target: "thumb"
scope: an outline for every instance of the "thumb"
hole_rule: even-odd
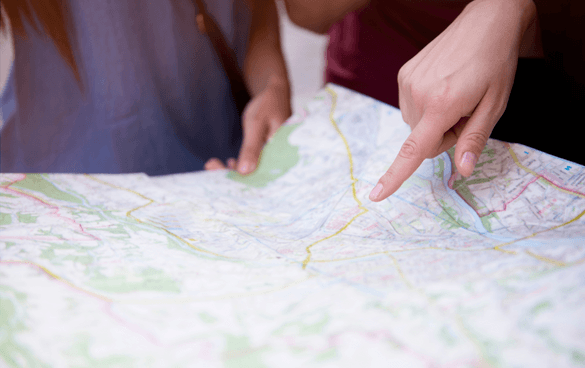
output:
[[[267,133],[267,126],[260,121],[256,120],[257,121],[249,121],[244,124],[243,140],[238,159],[237,170],[240,174],[245,175],[251,173],[256,169],[259,157],[266,139]]]

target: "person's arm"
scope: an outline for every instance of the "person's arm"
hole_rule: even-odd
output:
[[[336,0],[332,1],[310,0],[284,0],[288,16],[292,22],[299,26],[321,34],[326,33],[332,25],[343,18],[348,13],[366,6],[370,0]]]
[[[252,15],[248,45],[244,67],[244,75],[252,96],[258,95],[271,83],[278,83],[288,89],[289,82],[285,63],[280,44],[279,21],[276,6],[274,0],[249,0],[252,11]]]
[[[401,68],[398,76],[399,88],[399,103],[404,121],[411,126],[412,132],[401,148],[397,157],[370,194],[370,200],[381,201],[394,193],[416,170],[425,159],[434,157],[457,144],[454,157],[457,170],[466,177],[472,174],[476,163],[495,125],[505,110],[514,79],[520,47],[525,33],[536,17],[536,9],[533,0],[476,0],[469,4],[450,26]]]
[[[241,174],[248,174],[256,169],[260,154],[265,143],[277,130],[291,114],[290,97],[290,86],[285,63],[280,44],[279,21],[274,0],[249,0],[252,16],[247,51],[244,64],[244,78],[252,98],[245,109],[242,117],[243,131],[243,141],[237,161],[228,160],[228,168],[235,169]],[[220,169],[226,167],[217,159],[212,159],[205,164],[205,169]]]
[[[281,48],[279,29],[279,20],[274,0],[252,0],[252,17],[250,35],[244,67],[244,76],[252,97],[243,114],[243,141],[237,164],[237,170],[242,174],[247,174],[255,170],[262,149],[265,143],[277,130],[291,114],[290,97],[290,86],[285,63]]]

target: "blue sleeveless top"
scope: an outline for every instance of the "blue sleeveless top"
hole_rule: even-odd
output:
[[[200,170],[209,157],[225,158],[237,156],[241,140],[240,120],[230,92],[228,80],[207,36],[199,33],[195,20],[197,10],[191,0],[157,0],[149,1],[127,0],[69,0],[69,7],[74,24],[71,43],[82,80],[82,88],[77,82],[73,73],[48,37],[40,34],[27,25],[27,37],[14,36],[15,59],[10,78],[1,99],[5,121],[0,134],[0,159],[2,172],[67,172],[108,173],[141,172],[153,175]],[[208,12],[215,18],[242,67],[248,39],[250,14],[245,2],[236,0],[206,0]]]

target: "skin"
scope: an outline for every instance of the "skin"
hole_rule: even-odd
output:
[[[325,34],[332,25],[343,18],[348,13],[368,5],[369,0],[337,0],[333,1],[321,0],[284,0],[287,13],[292,22],[299,26],[320,34]]]
[[[231,157],[225,164],[217,158],[211,158],[205,165],[205,170],[230,169],[235,170],[244,175],[253,172],[256,168],[261,151],[264,145],[291,114],[290,99],[290,86],[287,74],[285,62],[281,50],[278,17],[274,0],[249,0],[252,15],[249,44],[244,65],[244,77],[252,98],[244,110],[242,118],[243,132],[243,142],[237,159]],[[200,32],[205,32],[205,27],[201,19],[197,20]]]
[[[470,2],[450,26],[402,67],[398,75],[399,103],[404,121],[411,126],[412,132],[400,149],[399,154],[385,174],[381,177],[369,196],[372,201],[381,201],[394,193],[412,175],[425,159],[434,157],[455,145],[455,165],[459,173],[466,177],[472,174],[478,159],[495,125],[505,110],[512,86],[519,56],[540,56],[542,52],[536,39],[538,34],[535,30],[536,8],[532,0],[475,0]],[[367,5],[367,0],[341,0],[338,7],[335,2],[308,0],[285,0],[291,19],[299,25],[320,33],[325,32],[335,22],[343,18],[346,13]]]
[[[381,201],[394,193],[416,170],[425,159],[434,157],[455,145],[455,165],[460,174],[467,177],[472,173],[479,157],[495,125],[505,110],[514,79],[520,48],[524,34],[536,17],[536,8],[532,0],[475,0],[467,6],[449,27],[402,67],[398,74],[399,102],[404,121],[412,127],[412,132],[401,148],[397,157],[370,194],[370,200]]]

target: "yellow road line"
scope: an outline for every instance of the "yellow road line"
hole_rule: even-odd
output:
[[[27,261],[6,260],[1,262],[7,264],[12,264],[29,265],[37,268],[42,271],[50,277],[75,289],[79,291],[89,295],[107,302],[112,302],[112,299],[107,297],[84,289],[80,287],[52,272],[43,266],[33,262]]]
[[[585,196],[580,193],[573,192],[560,187],[551,181],[547,179],[525,166],[521,164],[517,156],[509,144],[505,144],[516,165],[528,173],[529,173],[548,183],[556,189],[564,193],[577,196],[581,198],[585,198]],[[578,220],[585,215],[585,210],[572,219],[562,224],[532,234],[519,239],[498,245],[493,248],[495,250],[510,254],[517,254],[517,252],[503,249],[502,248],[511,244],[534,237],[539,234],[560,228],[561,227],[568,225]],[[537,259],[560,267],[567,266],[567,264],[561,261],[539,255],[536,254],[526,249],[525,253]]]
[[[154,224],[149,222],[145,222],[136,217],[131,213],[143,208],[144,208],[154,203],[154,200],[145,196],[144,195],[133,190],[128,188],[121,187],[103,180],[99,179],[85,173],[85,176],[95,181],[113,188],[126,191],[134,194],[140,197],[145,200],[149,201],[148,203],[134,208],[126,212],[126,216],[133,219],[139,223],[147,225],[153,226],[163,231],[180,242],[197,251],[205,253],[224,258],[231,258],[224,255],[218,254],[202,248],[194,246],[194,245],[177,235],[168,230],[163,226],[157,226]]]
[[[517,166],[529,173],[535,176],[541,178],[538,180],[543,180],[552,186],[559,191],[568,194],[577,196],[585,199],[585,195],[580,193],[567,190],[558,186],[558,185],[539,174],[535,172],[527,167],[521,164],[517,156],[509,144],[505,143],[506,147],[507,147],[510,154]]]
[[[312,263],[326,263],[346,261],[353,260],[375,256],[382,255],[386,255],[390,253],[409,252],[415,251],[430,250],[446,251],[465,252],[471,252],[490,251],[494,249],[492,247],[480,248],[474,248],[470,249],[466,248],[459,249],[446,247],[422,247],[418,248],[399,249],[377,252],[371,253],[350,257],[331,259],[321,259],[311,260]],[[501,250],[505,252],[505,250]]]
[[[578,215],[574,218],[566,222],[561,224],[532,234],[519,239],[515,240],[495,246],[493,249],[499,251],[506,253],[513,254],[517,254],[517,252],[503,249],[502,248],[517,242],[532,238],[539,234],[554,230],[559,228],[570,224],[578,220],[585,215],[585,210]],[[566,266],[567,264],[561,261],[546,257],[535,254],[529,251],[526,251],[527,254],[539,260],[559,266]]]
[[[537,176],[541,176],[532,170],[521,164],[515,153],[509,144],[505,143],[506,148],[507,147],[510,154],[517,166],[521,168],[525,171],[533,175],[539,177]]]
[[[58,206],[46,201],[43,199],[34,195],[34,194],[28,192],[11,186],[3,186],[3,188],[7,189],[7,190],[16,192],[26,197],[31,197],[31,198],[40,202],[48,206],[54,207],[58,207]]]
[[[358,205],[358,207],[362,211],[350,219],[349,222],[333,234],[315,242],[306,247],[307,256],[303,262],[303,268],[304,270],[311,259],[311,248],[317,244],[336,236],[349,227],[354,220],[369,211],[364,207],[361,201],[357,198],[356,187],[355,185],[358,180],[354,177],[353,159],[349,145],[346,139],[335,121],[334,116],[337,100],[337,94],[330,87],[325,88],[332,98],[332,104],[329,116],[330,121],[336,131],[342,140],[346,149],[349,161],[349,170],[351,181],[352,194],[354,199]]]
[[[560,261],[550,258],[539,255],[534,253],[529,250],[527,250],[524,252],[532,257],[547,263],[549,263],[559,267],[564,267],[568,265],[564,262]]]
[[[406,277],[400,267],[397,260],[393,255],[389,254],[386,255],[390,258],[391,258],[397,271],[399,274],[402,280],[408,288],[415,290],[414,286],[412,284]],[[427,296],[423,294],[425,297]]]
[[[460,329],[464,334],[472,343],[476,348],[481,356],[480,364],[477,368],[486,368],[493,367],[493,360],[487,353],[483,342],[474,335],[471,330],[467,327],[463,321],[463,319],[460,314],[456,314],[456,320],[457,324]]]
[[[59,276],[43,266],[30,261],[4,260],[2,264],[28,265],[37,268],[53,279],[62,283],[83,293],[107,302],[123,304],[133,304],[152,305],[175,304],[194,302],[203,302],[224,300],[264,295],[274,293],[298,285],[317,276],[313,274],[298,280],[293,281],[287,284],[278,286],[270,289],[240,293],[235,293],[217,296],[203,297],[196,298],[192,297],[187,297],[171,298],[167,297],[158,299],[113,299],[82,288]]]

